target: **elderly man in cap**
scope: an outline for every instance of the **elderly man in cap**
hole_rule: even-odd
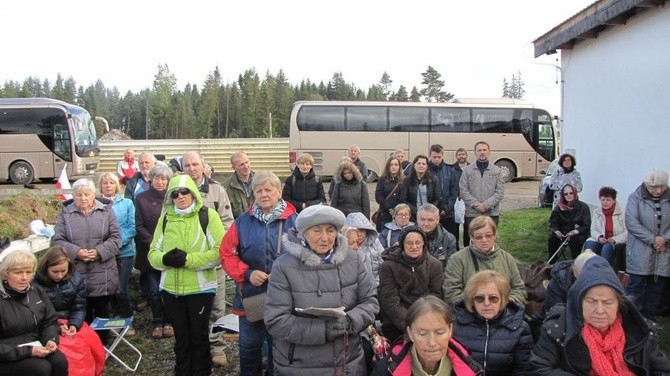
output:
[[[628,231],[627,246],[626,271],[631,276],[626,288],[626,293],[634,304],[646,318],[652,319],[656,316],[661,295],[670,275],[670,255],[668,245],[670,237],[670,193],[668,189],[668,173],[663,170],[655,170],[646,174],[642,183],[628,198],[625,215],[625,223]]]

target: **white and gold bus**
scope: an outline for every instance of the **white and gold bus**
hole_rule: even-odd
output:
[[[546,111],[514,99],[461,99],[446,103],[338,101],[301,101],[294,104],[290,118],[289,161],[293,168],[297,155],[309,152],[315,159],[314,169],[318,175],[332,176],[341,157],[345,156],[350,145],[357,144],[361,149],[361,158],[369,168],[370,182],[382,173],[387,158],[399,147],[407,151],[410,162],[418,154],[428,155],[431,144],[441,144],[445,149],[445,162],[453,164],[455,150],[463,146],[468,152],[470,162],[474,161],[473,149],[476,142],[485,141],[489,143],[491,150],[490,160],[503,169],[505,183],[515,178],[543,176],[556,154],[556,139],[551,115]]]
[[[43,98],[1,98],[0,103],[0,180],[10,180],[16,184],[27,184],[36,179],[49,180],[59,176],[63,166],[67,163],[67,173],[70,179],[74,179],[95,174],[99,167],[100,150],[98,146],[95,127],[91,116],[84,108],[53,99]]]

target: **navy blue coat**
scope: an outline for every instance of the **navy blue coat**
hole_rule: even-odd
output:
[[[86,287],[82,275],[78,272],[74,271],[69,279],[57,283],[42,277],[37,273],[33,281],[41,287],[47,294],[54,308],[59,319],[68,319],[68,326],[74,326],[79,330],[84,322],[86,311],[86,296],[87,298]]]

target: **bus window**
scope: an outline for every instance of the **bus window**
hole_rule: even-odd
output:
[[[431,112],[432,116],[432,131],[437,132],[469,132],[471,121],[469,109],[459,108],[433,108]]]
[[[512,119],[514,119],[514,110],[510,109],[480,109],[478,108],[473,110],[473,114],[475,121],[473,125],[473,132],[498,133],[513,133],[514,129],[513,128]]]
[[[338,106],[307,106],[301,108],[297,118],[297,124],[299,129],[305,131],[344,131],[344,107]]]
[[[382,107],[369,107],[366,106],[362,107],[347,107],[347,131],[387,131],[387,117],[386,108]]]
[[[409,107],[405,108],[395,107],[390,107],[389,112],[390,126],[392,131],[414,131],[425,132],[429,130],[429,112],[428,108],[423,108]]]

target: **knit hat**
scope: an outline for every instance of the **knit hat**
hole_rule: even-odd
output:
[[[345,223],[345,216],[340,210],[326,205],[314,205],[306,208],[299,213],[295,222],[295,226],[300,234],[304,234],[308,229],[314,226],[324,224],[332,224],[339,232]]]
[[[653,170],[645,175],[643,181],[646,186],[668,186],[668,173],[663,170]]]
[[[400,231],[399,240],[399,244],[402,249],[404,249],[403,247],[404,241],[408,234],[414,232],[419,233],[422,237],[425,245],[427,242],[427,236],[423,230],[418,226],[414,225],[409,225],[405,227]]]

